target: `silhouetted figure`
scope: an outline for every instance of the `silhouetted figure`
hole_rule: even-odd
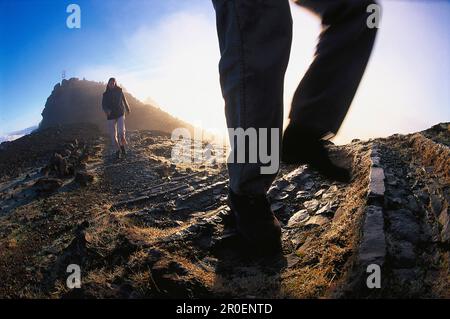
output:
[[[108,82],[106,90],[103,95],[102,103],[102,107],[107,117],[109,130],[113,147],[117,148],[116,153],[117,158],[119,158],[126,155],[125,145],[127,144],[126,138],[125,115],[130,113],[130,107],[121,88],[118,86],[115,78],[110,78]]]
[[[323,27],[314,60],[301,82],[294,96],[290,113],[290,122],[283,135],[281,160],[290,164],[306,164],[331,179],[347,182],[351,179],[349,171],[332,163],[322,139],[337,133],[352,101],[365,69],[375,40],[376,30],[367,27],[367,7],[375,1],[357,0],[297,0],[297,4],[309,10],[321,18]],[[283,125],[283,90],[285,73],[290,55],[292,35],[292,19],[288,0],[212,0],[216,11],[217,27],[221,56],[219,70],[228,128],[279,128],[280,136]],[[238,231],[253,244],[267,252],[279,250],[281,229],[278,221],[272,213],[266,194],[276,175],[263,175],[260,171],[261,163],[230,163],[228,167],[230,178],[230,206],[236,218]]]

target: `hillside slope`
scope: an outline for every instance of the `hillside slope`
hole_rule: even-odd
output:
[[[96,133],[95,128],[82,127],[83,134],[75,128],[56,131],[52,129],[32,134],[34,143],[44,136],[52,136],[53,147],[47,157],[33,166],[24,165],[20,173],[2,178],[0,185],[0,297],[53,298],[82,298],[97,297],[112,298],[235,297],[316,298],[329,297],[450,298],[450,219],[448,209],[450,190],[449,123],[444,123],[422,132],[330,147],[335,159],[352,168],[355,179],[348,185],[327,180],[305,166],[283,166],[269,193],[273,209],[283,226],[283,254],[269,259],[250,258],[251,253],[234,233],[232,219],[227,204],[227,172],[224,164],[172,164],[170,158],[173,143],[168,134],[152,131],[129,131],[130,152],[126,159],[116,160],[106,153],[106,139]],[[66,283],[68,264],[79,264],[82,270],[82,289],[68,289]],[[370,263],[381,266],[381,289],[367,289],[367,267]],[[8,146],[0,159],[0,166],[21,154],[18,148]],[[38,148],[30,148],[30,152],[37,152]],[[53,156],[55,150],[62,156]]]

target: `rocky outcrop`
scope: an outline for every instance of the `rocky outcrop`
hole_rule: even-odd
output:
[[[107,129],[105,116],[102,110],[102,97],[106,84],[73,78],[69,80],[64,80],[60,83],[56,84],[51,94],[48,98],[42,113],[42,120],[39,126],[40,129],[61,125],[77,123],[92,123],[98,125],[105,133]],[[142,130],[146,129],[159,130],[165,132],[172,132],[173,129],[180,127],[192,128],[189,124],[177,119],[160,109],[150,104],[145,104],[134,98],[131,94],[126,92],[125,94],[133,112],[127,118],[127,128],[133,130]]]
[[[98,139],[101,135],[101,133],[96,125],[90,124],[77,124],[71,125],[59,126],[40,130],[11,142],[2,143],[3,148],[0,152],[0,180],[14,178],[31,169],[39,167],[46,171],[55,171],[60,178],[68,174],[73,174],[73,167],[77,165],[86,145],[92,144],[94,140]]]

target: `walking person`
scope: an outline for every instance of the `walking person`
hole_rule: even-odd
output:
[[[318,43],[314,60],[299,85],[293,99],[289,117],[290,121],[283,135],[281,149],[281,161],[290,164],[307,164],[327,178],[343,182],[350,182],[350,172],[346,169],[335,165],[330,158],[323,139],[337,133],[353,99],[369,59],[377,31],[367,26],[368,6],[376,2],[369,0],[296,0],[297,4],[313,13],[321,19],[323,29]],[[265,129],[277,128],[280,137],[283,125],[283,90],[285,73],[289,60],[292,37],[292,19],[288,0],[212,0],[216,13],[217,30],[221,55],[219,66],[220,79],[228,128]],[[229,205],[235,216],[239,233],[251,243],[265,252],[279,251],[281,230],[280,224],[272,212],[266,193],[277,174],[263,175],[260,171],[261,163],[233,163],[228,164],[230,180]]]
[[[112,145],[116,150],[116,157],[119,158],[126,156],[126,151],[125,147],[127,143],[126,138],[125,115],[130,113],[130,107],[123,92],[122,88],[118,86],[115,78],[110,78],[108,82],[106,90],[103,94],[102,105],[103,110],[107,116],[109,133],[111,137]]]

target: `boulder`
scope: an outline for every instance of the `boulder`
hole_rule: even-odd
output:
[[[400,209],[393,211],[388,211],[387,214],[389,222],[389,231],[395,238],[408,241],[415,244],[419,241],[420,237],[420,226],[416,218],[412,212],[408,210],[404,209]]]
[[[390,250],[390,254],[392,257],[393,266],[397,268],[411,268],[416,265],[417,257],[414,248],[413,244],[407,241],[396,241],[391,244]]]
[[[369,190],[369,198],[382,198],[384,197],[385,189],[384,181],[385,177],[383,169],[379,167],[372,167],[370,171]]]
[[[381,208],[377,206],[367,206],[365,213],[365,217],[363,227],[363,233],[359,250],[359,258],[361,263],[365,265],[375,263],[379,265],[383,265],[386,254],[386,245],[384,229],[384,225],[383,212]]]
[[[61,154],[57,153],[55,153],[51,161],[51,165],[52,167],[55,171],[58,176],[61,177],[67,176],[69,174],[68,169],[68,165],[67,161]]]
[[[75,176],[75,181],[81,185],[84,186],[86,186],[93,183],[95,180],[95,174],[85,171],[78,171]]]
[[[330,220],[330,219],[322,215],[316,215],[312,217],[306,222],[306,225],[316,225],[321,226],[329,222]]]
[[[295,213],[289,220],[287,224],[287,226],[291,227],[302,223],[306,221],[309,217],[308,210],[307,212],[306,208]]]
[[[54,178],[43,177],[38,180],[34,185],[34,186],[38,192],[49,193],[53,192],[62,187],[63,183],[60,179]]]

